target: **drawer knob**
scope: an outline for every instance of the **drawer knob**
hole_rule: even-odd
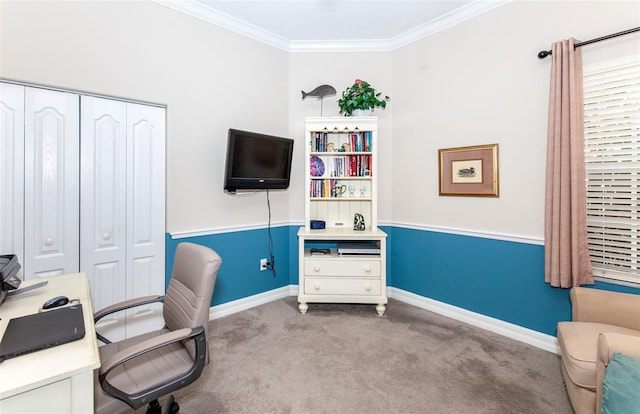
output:
[[[365,272],[370,273],[371,271],[371,267],[368,265],[367,264],[364,268]]]
[[[319,272],[320,271],[320,267],[319,265],[315,265],[313,269],[315,272]]]
[[[365,290],[367,291],[371,291],[372,288],[370,283],[366,283],[365,286]]]
[[[314,285],[314,289],[317,291],[321,290],[320,289],[320,283],[318,282],[317,281]]]
[[[45,245],[48,246],[52,246],[54,243],[54,239],[51,237],[50,237],[45,240]]]
[[[109,232],[104,232],[103,234],[103,238],[104,240],[108,240],[111,239],[111,233]]]

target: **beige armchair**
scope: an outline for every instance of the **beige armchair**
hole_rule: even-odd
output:
[[[211,300],[221,260],[218,254],[206,247],[184,242],[177,245],[171,279],[165,296],[153,296],[135,299],[111,306],[94,314],[95,321],[109,314],[143,304],[162,302],[165,327],[161,330],[144,334],[112,343],[107,338],[99,337],[105,344],[100,349],[101,366],[96,373],[96,383],[94,388],[95,412],[112,414],[130,412],[148,404],[147,413],[175,413],[180,409],[171,396],[163,409],[158,402],[158,398],[186,386],[197,379],[208,362],[207,335]]]
[[[561,368],[569,398],[576,414],[589,414],[600,413],[600,404],[602,400],[602,383],[606,366],[614,352],[640,357],[640,295],[629,294],[577,287],[572,289],[570,295],[572,306],[572,321],[558,323],[557,336],[561,352]]]

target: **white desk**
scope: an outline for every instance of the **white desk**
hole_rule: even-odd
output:
[[[71,299],[79,299],[83,306],[86,335],[83,339],[0,362],[0,413],[65,413],[94,413],[93,397],[94,377],[93,371],[100,366],[100,360],[93,319],[93,311],[86,273],[77,273],[43,279],[48,281],[47,286],[6,299],[0,306],[0,338],[5,332],[9,319],[38,312],[43,303],[49,298],[63,294]],[[40,282],[40,280],[23,281],[21,288]]]

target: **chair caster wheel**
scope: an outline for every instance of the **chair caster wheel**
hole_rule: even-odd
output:
[[[150,402],[147,409],[146,414],[161,414],[161,411],[162,409],[158,401],[157,400],[153,400],[155,401]]]
[[[176,414],[179,412],[180,408],[178,404],[175,400],[173,395],[170,395],[166,402],[165,403],[163,408],[161,414]]]

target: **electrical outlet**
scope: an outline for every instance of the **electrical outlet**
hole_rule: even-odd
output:
[[[266,258],[262,258],[261,260],[260,258],[260,271],[264,271],[268,269],[268,260]]]

